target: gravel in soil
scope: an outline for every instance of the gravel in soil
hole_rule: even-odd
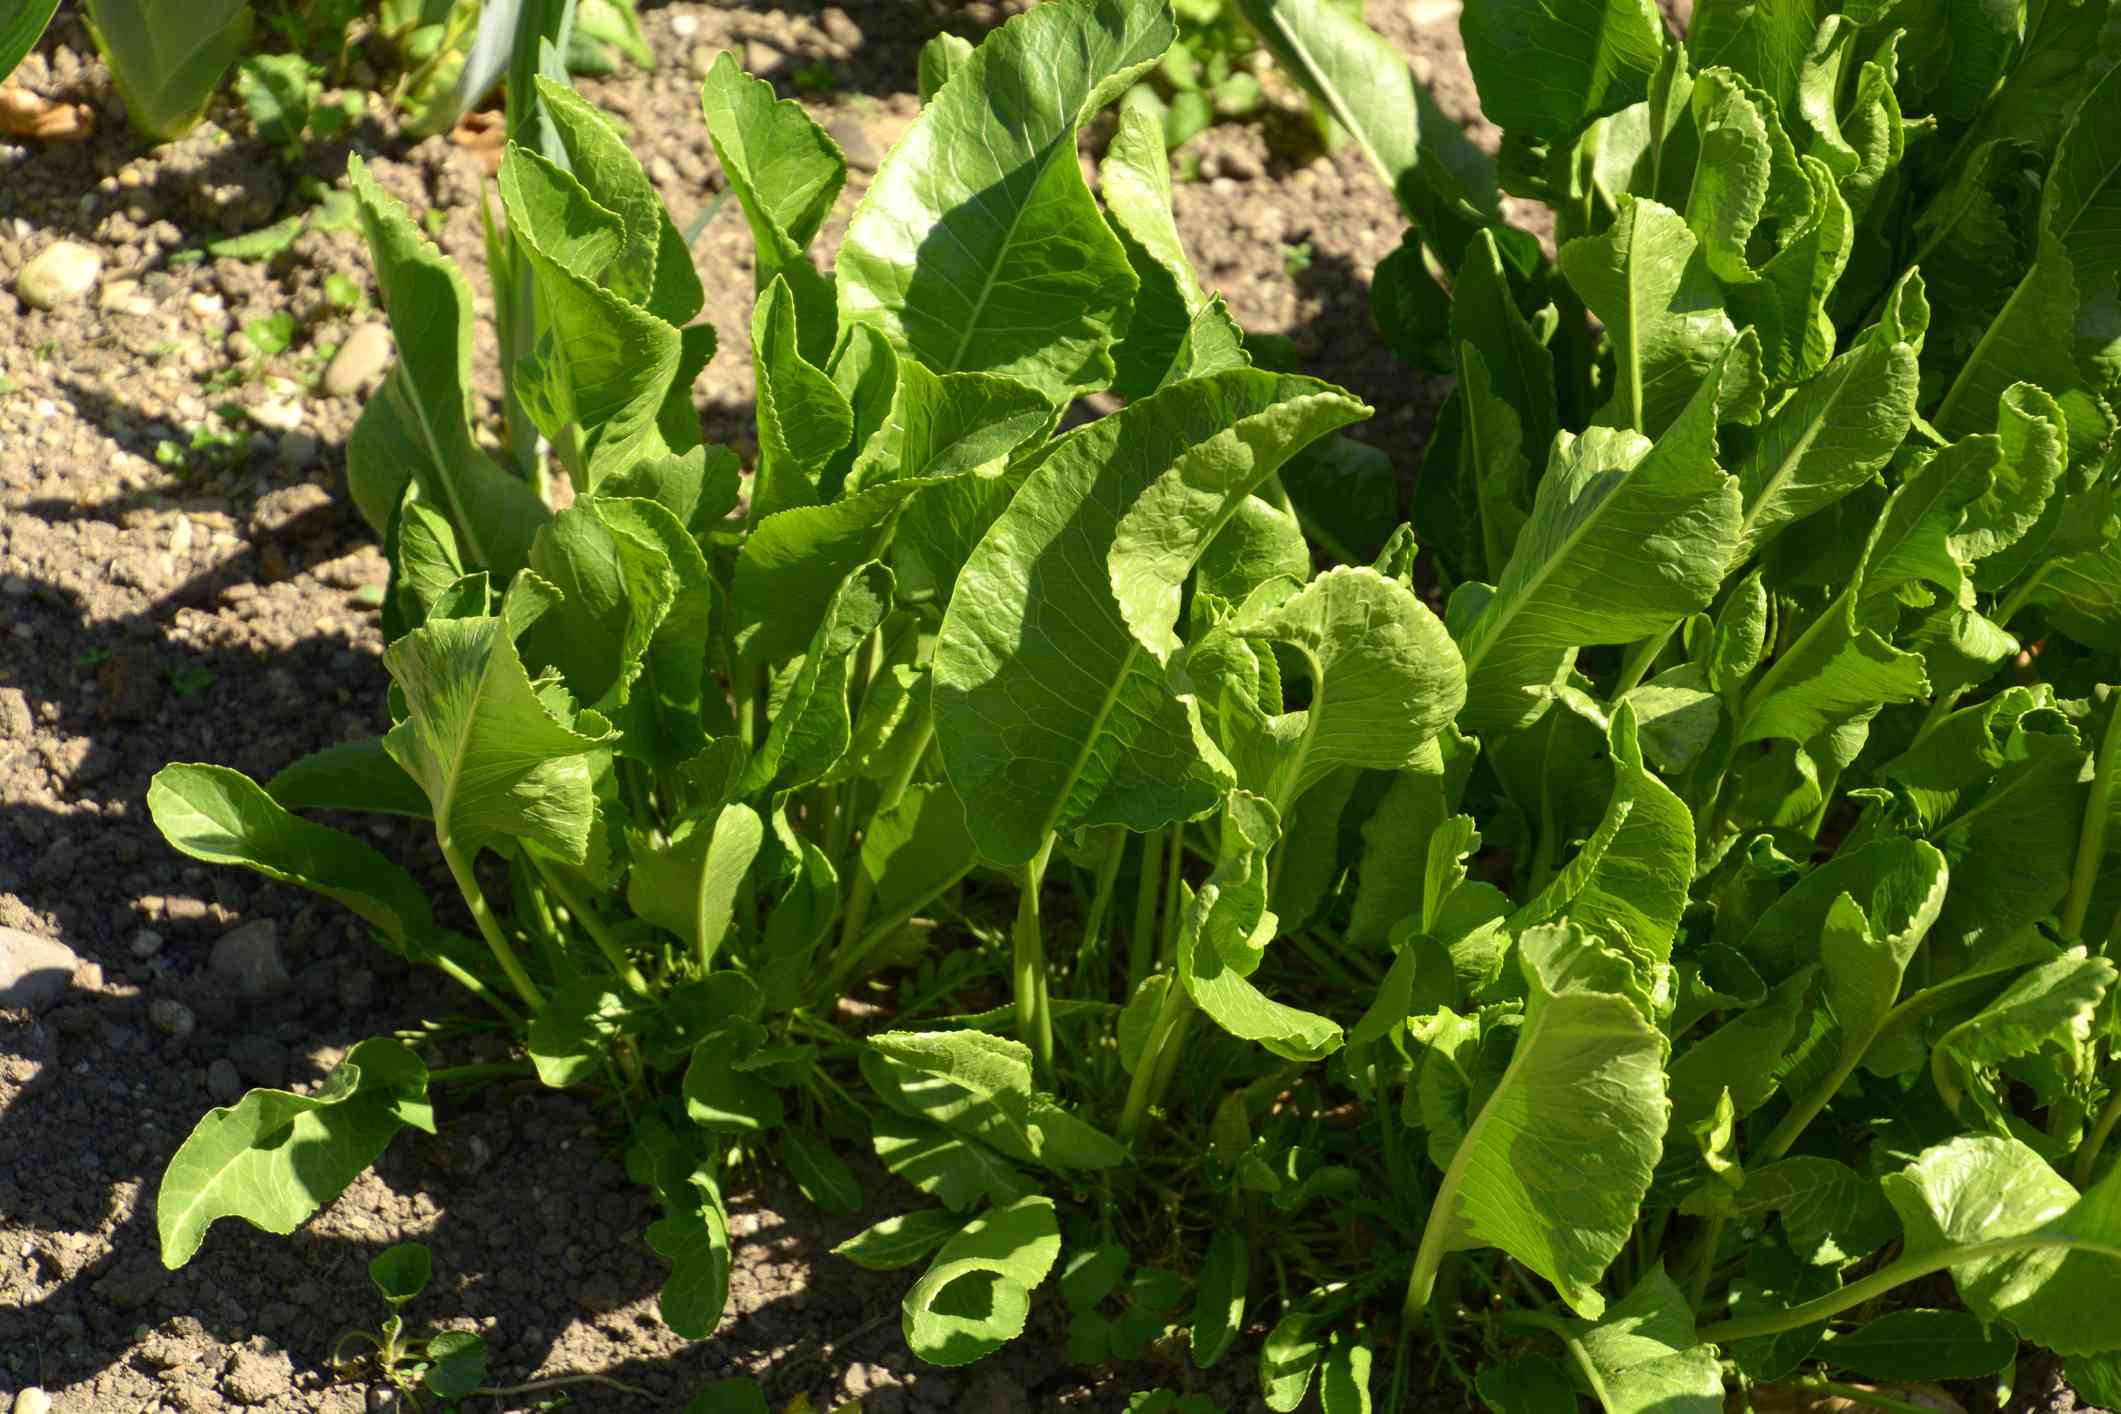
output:
[[[769,1185],[743,1197],[729,1317],[711,1341],[678,1342],[653,1314],[662,1266],[639,1238],[649,1215],[584,1105],[569,1097],[496,1087],[454,1102],[438,1141],[403,1140],[314,1221],[284,1240],[223,1222],[187,1268],[168,1273],[158,1260],[151,1197],[164,1163],[200,1114],[249,1085],[313,1086],[354,1040],[418,1024],[438,991],[365,940],[340,909],[242,873],[196,866],[162,845],[143,806],[148,778],[168,760],[223,762],[262,778],[309,751],[383,726],[378,624],[362,595],[386,567],[339,496],[347,434],[389,351],[358,235],[316,224],[264,262],[215,256],[207,245],[298,211],[304,178],[339,186],[352,151],[425,220],[481,291],[478,158],[440,138],[408,139],[386,113],[290,162],[252,140],[229,110],[180,143],[141,148],[79,22],[64,17],[17,76],[33,93],[93,107],[90,142],[0,146],[0,926],[65,943],[79,960],[64,994],[0,1015],[0,1402],[34,1387],[59,1411],[361,1410],[365,1396],[328,1364],[336,1335],[380,1318],[364,1264],[388,1243],[414,1237],[434,1246],[437,1278],[410,1317],[485,1332],[500,1383],[597,1373],[646,1392],[571,1386],[570,1409],[675,1409],[712,1378],[759,1373],[776,1401],[860,1397],[866,1411],[1120,1409],[1128,1393],[1185,1378],[1179,1366],[1069,1371],[1057,1303],[1042,1300],[1026,1337],[968,1370],[924,1370],[904,1350],[895,1305],[910,1275],[858,1278],[828,1247],[905,1202],[877,1181],[874,1212],[832,1221]],[[1323,154],[1287,95],[1262,120],[1212,129],[1183,154],[1177,216],[1202,275],[1248,327],[1287,334],[1313,371],[1347,385],[1379,408],[1363,429],[1409,481],[1443,384],[1411,373],[1383,350],[1367,319],[1367,279],[1403,227],[1392,201],[1354,150]],[[830,90],[803,93],[854,159],[848,192],[818,248],[829,251],[879,156],[913,118],[916,51],[941,26],[975,34],[1008,7],[881,1],[774,9],[677,3],[643,16],[661,65],[582,85],[621,120],[682,229],[725,188],[698,112],[698,75],[723,47],[791,93],[827,65]],[[723,351],[697,389],[709,434],[750,454],[749,238],[727,202],[694,247]],[[1373,0],[1372,15],[1461,120],[1474,112],[1449,0]],[[416,868],[431,865],[414,831],[363,820],[371,840]],[[1223,1408],[1250,1409],[1249,1372],[1230,1360],[1205,1387]],[[17,295],[17,275],[43,257],[33,303]],[[487,1406],[533,1408],[541,1393]]]

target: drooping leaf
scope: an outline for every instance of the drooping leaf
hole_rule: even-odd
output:
[[[922,1358],[938,1365],[962,1365],[985,1354],[1021,1333],[1028,1316],[1031,1291],[1044,1281],[1060,1251],[1059,1230],[1052,1199],[1034,1195],[978,1216],[944,1244],[925,1273],[904,1297],[902,1327],[909,1347]]]
[[[1611,990],[1631,965],[1579,928],[1569,924],[1528,929],[1518,941],[1529,1001],[1510,1065],[1470,1125],[1440,1183],[1421,1247],[1427,1255],[1494,1245],[1552,1282],[1574,1310],[1595,1321],[1606,1309],[1597,1283],[1631,1234],[1662,1145],[1667,1120],[1664,1068],[1668,1044],[1631,993]]]
[[[390,1039],[369,1039],[351,1048],[313,1095],[270,1089],[253,1089],[234,1106],[210,1111],[169,1161],[156,1196],[156,1219],[163,1264],[173,1269],[190,1261],[214,1220],[233,1215],[265,1230],[285,1235],[334,1198],[376,1158],[405,1123],[432,1132],[434,1123],[426,1098],[427,1069],[410,1049]]]
[[[1123,523],[1162,527],[1169,537],[1128,579],[1129,597],[1176,615],[1175,588],[1246,496],[1303,443],[1362,414],[1361,405],[1316,383],[1245,370],[1172,385],[1062,439],[1042,456],[960,574],[935,653],[934,717],[944,763],[984,855],[999,864],[1026,862],[1053,830],[1112,823],[1148,830],[1202,812],[1217,798],[1215,776],[1200,760],[1194,715],[1168,687],[1114,592],[1108,564]]]
[[[1830,1342],[1822,1352],[1828,1363],[1878,1381],[1980,1379],[2008,1366],[2016,1354],[2016,1342],[2008,1329],[1961,1311],[1907,1309],[1887,1313]]]

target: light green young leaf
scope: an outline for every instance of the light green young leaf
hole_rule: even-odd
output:
[[[392,1039],[368,1039],[353,1047],[312,1095],[255,1088],[234,1106],[210,1111],[172,1157],[156,1194],[156,1218],[163,1264],[172,1270],[189,1262],[214,1220],[234,1215],[264,1230],[286,1235],[336,1196],[376,1158],[405,1123],[432,1133],[432,1112],[426,1100],[427,1069],[412,1051]]]
[[[950,78],[963,67],[974,51],[973,43],[963,37],[946,31],[937,34],[921,47],[918,64],[918,94],[921,105],[926,106]]]
[[[2009,1108],[1993,1089],[1990,1074],[2011,1061],[2052,1046],[2075,1058],[2092,1042],[2094,1014],[2113,986],[2116,967],[2104,957],[2085,956],[2081,948],[2023,974],[1989,1005],[1940,1036],[1932,1052],[1931,1074],[1941,1099],[1965,1122],[2003,1133],[2009,1126]]]
[[[991,475],[1008,456],[1052,428],[1056,414],[1043,397],[1027,385],[1006,376],[978,373],[935,374],[907,359],[899,363],[897,380],[887,413],[851,467],[849,486],[857,491],[901,482],[932,483],[971,473]]]
[[[1771,192],[1783,206],[1793,184],[1801,194],[1805,185],[1787,135],[1783,132],[1771,100],[1727,68],[1706,68],[1695,76],[1691,92],[1691,114],[1699,149],[1684,214],[1689,227],[1701,241],[1702,255],[1710,271],[1727,285],[1749,284],[1756,278],[1747,249],[1760,221],[1771,212]]]
[[[400,355],[380,390],[365,407],[349,443],[349,490],[362,515],[379,534],[386,530],[408,480],[418,487],[421,500],[445,513],[464,554],[503,583],[524,564],[532,539],[549,514],[528,484],[511,475],[475,445],[471,433],[473,298],[461,272],[422,235],[403,206],[378,187],[358,156],[349,162],[349,179],[373,261],[381,304],[389,317]]]
[[[151,816],[166,840],[185,855],[210,863],[242,865],[275,880],[307,887],[343,904],[378,929],[401,948],[433,925],[425,890],[410,875],[357,838],[291,814],[249,778],[228,767],[200,764],[171,764],[157,772],[146,797]]]
[[[1232,791],[1224,802],[1217,866],[1184,914],[1177,946],[1177,974],[1197,1006],[1225,1030],[1289,1060],[1316,1061],[1341,1047],[1342,1029],[1327,1017],[1271,1000],[1249,978],[1278,929],[1278,920],[1268,909],[1267,862],[1280,836],[1280,823],[1269,802],[1243,791]]]
[[[1601,234],[1576,238],[1560,251],[1560,267],[1589,310],[1603,322],[1616,360],[1614,393],[1595,421],[1660,438],[1739,334],[1680,214],[1648,198],[1623,197],[1611,227]]]
[[[1569,141],[1591,120],[1644,99],[1666,44],[1661,17],[1649,0],[1568,0],[1538,5],[1527,0],[1494,0],[1467,10],[1461,23],[1468,61],[1479,89],[1483,112],[1500,127],[1560,145]]]
[[[608,715],[622,734],[618,753],[662,766],[674,766],[694,757],[707,743],[700,721],[707,684],[705,665],[714,630],[715,585],[700,546],[673,511],[652,500],[605,496],[588,502],[622,548],[630,572],[640,562],[668,564],[675,590],[654,626],[628,694]]]
[[[778,279],[761,292],[754,309],[751,331],[756,382],[759,456],[753,483],[751,518],[754,524],[782,510],[818,502],[824,469],[852,438],[853,412],[844,395],[827,374],[804,357],[799,347],[796,302],[785,280]]]
[[[909,1347],[924,1360],[944,1366],[962,1365],[983,1356],[1021,1333],[1028,1317],[1030,1292],[1045,1280],[1060,1252],[1059,1230],[1052,1199],[1034,1196],[980,1215],[944,1244],[923,1276],[909,1290],[902,1303],[902,1329]]]
[[[1983,1319],[2008,1321],[2025,1340],[2069,1356],[2121,1349],[2121,1168],[2081,1196],[2033,1150],[2016,1140],[1990,1135],[1965,1135],[1924,1151],[1913,1165],[1884,1179],[1886,1194],[1905,1226],[1905,1257],[1928,1257],[2005,1238],[2036,1235],[2042,1241],[2029,1249],[1956,1262],[1949,1269],[1965,1305]]]
[[[633,865],[627,881],[627,903],[637,916],[664,928],[682,940],[691,954],[711,959],[727,933],[738,890],[763,842],[765,826],[756,812],[743,804],[728,804],[713,812],[690,816],[678,823],[666,841],[635,835],[632,840]]]
[[[650,1225],[645,1235],[650,1246],[672,1264],[659,1299],[659,1312],[666,1326],[681,1337],[696,1340],[710,1336],[726,1308],[732,1259],[728,1220],[720,1189],[708,1170],[695,1172],[688,1186],[679,1194],[663,1193],[671,1211]]]
[[[1644,765],[1633,707],[1625,701],[1614,714],[1608,734],[1614,787],[1602,822],[1573,859],[1559,871],[1545,890],[1510,919],[1510,931],[1566,919],[1615,942],[1631,958],[1647,985],[1668,962],[1694,869],[1695,845],[1692,817],[1685,804]]]
[[[517,364],[514,385],[535,425],[559,450],[581,493],[594,493],[604,479],[676,450],[663,438],[660,420],[667,394],[688,362],[679,330],[600,281],[625,243],[625,221],[596,203],[573,176],[527,148],[511,147],[503,162],[498,184],[513,243],[527,261],[541,313],[536,344]]]
[[[573,863],[584,860],[595,803],[586,755],[612,738],[601,716],[585,712],[573,728],[556,719],[526,675],[514,638],[539,581],[527,572],[519,576],[499,617],[436,619],[388,647],[383,662],[406,699],[407,716],[385,736],[385,750],[427,794],[438,838],[468,860],[484,847],[526,839]]]
[[[1241,728],[1223,743],[1238,771],[1240,785],[1273,801],[1277,815],[1285,815],[1310,788],[1342,766],[1391,771],[1416,764],[1429,741],[1450,722],[1464,702],[1463,662],[1442,625],[1409,589],[1371,569],[1339,566],[1277,604],[1251,603],[1223,629],[1240,640],[1287,649],[1311,684],[1308,706],[1284,713],[1280,701],[1233,703],[1224,712],[1245,711]]]
[[[821,365],[833,349],[836,320],[834,282],[818,272],[805,252],[836,201],[845,179],[846,163],[838,147],[795,99],[778,100],[770,81],[743,73],[733,53],[718,54],[702,88],[702,106],[712,145],[751,230],[756,256],[755,287],[762,295],[779,277],[791,291],[802,357]]]
[[[1908,344],[1872,340],[1844,355],[1798,389],[1766,422],[1737,471],[1745,506],[1733,562],[1742,564],[1783,529],[1810,516],[1871,480],[1903,442],[1914,415],[1918,378],[1915,352]]]
[[[1061,439],[1042,456],[960,573],[935,652],[934,717],[944,764],[984,856],[1002,865],[1026,862],[1054,830],[1117,823],[1146,831],[1208,810],[1219,794],[1215,772],[1201,759],[1196,713],[1172,692],[1137,634],[1146,619],[1123,614],[1110,567],[1124,523],[1169,537],[1126,561],[1128,599],[1167,616],[1152,626],[1168,637],[1184,576],[1253,489],[1303,443],[1362,415],[1363,405],[1310,381],[1244,370],[1176,384]]]
[[[981,370],[1017,376],[1058,406],[1112,381],[1110,350],[1133,302],[1135,281],[1124,250],[1099,215],[1076,159],[1075,132],[1147,69],[1175,37],[1167,7],[1149,0],[1059,0],[1016,16],[989,36],[927,105],[881,167],[852,219],[836,260],[841,323],[875,325],[898,347],[939,373]]]
[[[1574,1311],[1595,1320],[1606,1308],[1597,1283],[1630,1237],[1660,1153],[1667,1122],[1664,1069],[1668,1045],[1633,996],[1601,986],[1632,966],[1581,929],[1567,924],[1530,928],[1519,939],[1520,960],[1529,993],[1524,1020],[1509,1067],[1470,1124],[1438,1187],[1417,1264],[1429,1268],[1445,1252],[1496,1246],[1553,1283]]]
[[[1633,642],[1707,606],[1722,581],[1739,528],[1741,498],[1738,483],[1714,463],[1719,377],[1729,377],[1727,370],[1702,385],[1685,414],[1654,446],[1635,432],[1593,427],[1578,437],[1559,436],[1530,518],[1486,608],[1460,639],[1468,675],[1468,702],[1460,726],[1482,735],[1527,726],[1541,715],[1582,645]]]
[[[1829,299],[1848,262],[1854,238],[1849,210],[1824,162],[1808,156],[1798,160],[1812,194],[1808,216],[1794,224],[1786,222],[1778,237],[1778,250],[1760,266],[1758,281],[1734,286],[1729,293],[1732,312],[1740,326],[1753,326],[1760,336],[1763,370],[1770,381],[1778,383],[1807,379],[1824,368],[1835,351],[1837,335],[1828,307]]]
[[[1857,619],[1862,584],[1860,580],[1828,606],[1790,649],[1785,650],[1758,680],[1737,712],[1736,745],[1777,738],[1805,744],[1852,722],[1867,720],[1884,704],[1919,700],[1930,693],[1921,656],[1900,650]]]
[[[530,551],[529,568],[559,591],[559,601],[525,632],[521,645],[530,665],[558,667],[574,699],[611,717],[629,697],[650,642],[679,591],[679,582],[668,556],[656,546],[619,533],[601,516],[599,499],[584,497],[560,512],[540,532]]]

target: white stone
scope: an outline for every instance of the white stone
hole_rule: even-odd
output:
[[[355,328],[337,350],[322,376],[320,387],[323,395],[342,398],[355,396],[387,370],[395,349],[387,326],[378,323],[365,323]]]
[[[48,1414],[52,1407],[52,1402],[49,1395],[39,1387],[32,1386],[23,1389],[16,1394],[13,1404],[13,1414]]]
[[[690,40],[697,34],[699,25],[698,17],[688,13],[673,14],[670,20],[670,28],[673,35],[682,40]]]
[[[52,310],[81,299],[93,288],[101,271],[102,257],[95,249],[70,241],[60,241],[47,248],[25,264],[17,276],[16,292],[25,304],[37,309]]]
[[[68,989],[79,959],[67,945],[7,927],[0,927],[0,1008],[40,1009],[58,999]]]

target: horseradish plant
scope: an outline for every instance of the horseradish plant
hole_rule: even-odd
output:
[[[402,356],[350,445],[350,492],[389,550],[390,731],[298,763],[262,787],[218,766],[168,767],[150,805],[179,849],[320,889],[481,998],[541,1082],[598,1094],[664,1210],[647,1239],[673,1263],[662,1311],[676,1331],[707,1334],[727,1296],[726,1182],[774,1157],[826,1208],[858,1207],[852,1145],[929,1198],[842,1245],[866,1267],[925,1266],[903,1303],[910,1347],[955,1365],[1013,1338],[1056,1267],[1076,1360],[1131,1358],[1158,1340],[1210,1367],[1257,1321],[1267,1404],[1363,1411],[1448,1364],[1499,1409],[1720,1407],[1727,1385],[1993,1375],[2026,1339],[2060,1351],[2092,1398],[2121,1379],[2121,1222],[2111,948],[2121,883],[2113,752],[2121,575],[2108,448],[2121,80],[2098,62],[2105,6],[2049,4],[2022,34],[1888,4],[1831,16],[1703,3],[1685,45],[1644,4],[1469,6],[1466,38],[1513,188],[1556,206],[1559,261],[1497,219],[1494,167],[1438,130],[1405,68],[1334,3],[1245,3],[1280,59],[1367,149],[1420,225],[1377,282],[1394,345],[1459,372],[1419,486],[1415,529],[1374,526],[1375,560],[1317,571],[1302,529],[1367,407],[1324,383],[1261,371],[1180,250],[1157,119],[1123,108],[1089,189],[1079,131],[1159,60],[1174,30],[1151,0],[1048,0],[970,47],[940,40],[922,56],[923,111],[858,204],[828,275],[809,254],[845,174],[830,138],[725,57],[705,81],[707,126],[756,242],[757,460],[702,445],[690,391],[714,350],[685,246],[612,129],[563,86],[538,88],[549,140],[507,154],[495,248],[531,291],[510,378],[545,451],[473,427],[468,289],[362,170],[353,176]],[[166,1261],[185,1261],[219,1215],[290,1230],[459,1080],[388,1039],[363,1042],[313,1095],[258,1091],[206,1118],[169,1167],[158,1209]],[[396,863],[295,811],[387,810],[431,821],[456,928]],[[1965,1309],[1912,1307],[1906,1284],[1944,1270]],[[1118,409],[1059,433],[1064,412],[1109,391]]]

